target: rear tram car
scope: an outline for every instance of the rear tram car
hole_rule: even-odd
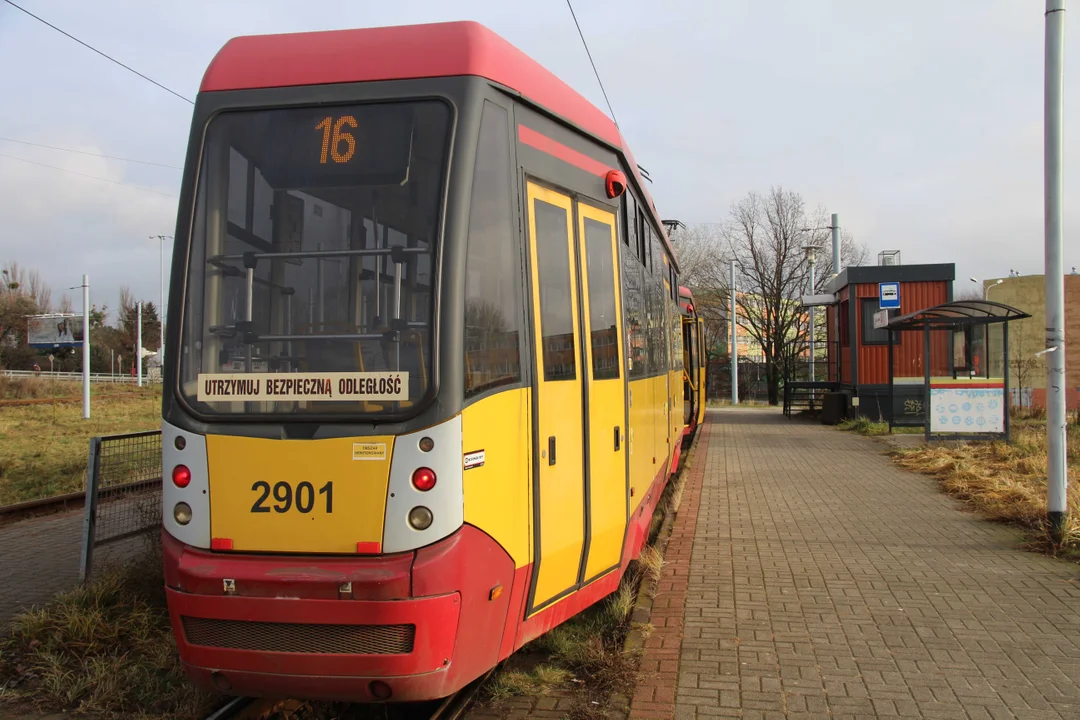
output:
[[[656,504],[679,459],[689,422],[686,360],[696,326],[678,300],[678,265],[638,170],[617,129],[603,113],[510,44],[477,23],[466,23],[246,37],[230,40],[208,66],[195,106],[178,216],[171,286],[163,418],[163,546],[168,605],[181,659],[195,682],[232,694],[320,699],[413,701],[447,696],[488,670],[516,649],[611,593],[641,548]]]
[[[704,344],[703,319],[694,307],[693,295],[688,287],[679,286],[679,307],[682,317],[681,329],[683,346],[684,406],[684,426],[683,441],[684,447],[689,447],[698,428],[705,418],[706,396],[705,388],[706,380],[706,354]]]

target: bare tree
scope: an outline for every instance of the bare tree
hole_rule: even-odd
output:
[[[710,388],[708,384],[713,374],[708,370],[713,362],[727,355],[730,336],[729,315],[729,251],[724,239],[721,225],[712,223],[683,227],[671,235],[680,268],[679,282],[691,291],[696,311],[703,321],[703,335],[704,355],[702,361],[706,370],[705,398],[709,397]]]
[[[808,212],[800,195],[775,188],[765,197],[753,192],[732,207],[727,223],[709,223],[682,228],[671,235],[680,266],[680,282],[692,290],[696,306],[704,322],[707,361],[726,355],[730,337],[730,262],[736,261],[737,322],[761,348],[768,364],[769,402],[778,403],[780,377],[793,360],[807,350],[809,334],[809,312],[801,306],[801,295],[822,292],[832,275],[830,215],[822,208]],[[842,260],[845,266],[866,264],[867,248],[856,242],[850,232],[841,232]],[[805,246],[816,248],[815,288],[809,288],[809,268],[805,258]],[[817,312],[816,339],[824,343],[826,331],[823,313]]]
[[[1020,400],[1019,405],[1023,405],[1023,390],[1030,387],[1033,373],[1040,368],[1040,358],[1035,355],[1036,349],[1032,331],[1028,328],[1030,318],[1010,323],[1009,334],[1009,370],[1014,374],[1016,391]]]
[[[121,319],[127,316],[134,311],[136,301],[130,287],[126,286],[120,287],[119,302],[119,314]]]
[[[738,290],[737,301],[739,321],[762,350],[765,360],[769,404],[779,404],[779,390],[782,377],[808,345],[808,314],[801,304],[801,296],[810,291],[805,247],[815,248],[819,261],[814,291],[819,291],[828,281],[831,274],[831,231],[827,229],[828,221],[823,209],[810,213],[798,193],[774,187],[765,195],[752,192],[733,205],[723,233],[730,255],[735,260]],[[846,265],[864,261],[866,251],[847,236]]]
[[[0,268],[0,349],[3,363],[7,368],[28,367],[37,351],[27,345],[29,316],[47,313],[50,292],[36,270],[27,271],[16,262],[10,260]]]
[[[35,269],[28,270],[20,265],[15,261],[8,261],[0,271],[3,281],[0,285],[0,294],[6,294],[29,298],[33,302],[39,313],[48,313],[51,309],[51,290],[43,279],[39,271]]]
[[[964,288],[954,295],[954,300],[960,301],[983,300],[983,292],[974,288]]]
[[[28,294],[32,297],[42,313],[46,313],[51,312],[51,290],[41,276],[38,270],[34,269],[29,271],[28,276]]]

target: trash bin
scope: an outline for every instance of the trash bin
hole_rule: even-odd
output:
[[[827,392],[824,396],[822,404],[821,419],[824,425],[835,425],[840,423],[847,415],[847,394],[840,392]]]

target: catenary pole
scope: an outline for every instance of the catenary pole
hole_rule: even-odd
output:
[[[1044,137],[1045,283],[1046,313],[1047,460],[1048,520],[1054,544],[1061,544],[1066,518],[1066,396],[1064,314],[1064,286],[1062,241],[1063,229],[1063,74],[1065,0],[1047,0],[1045,18]]]
[[[142,359],[142,317],[143,305],[141,301],[136,304],[137,316],[137,346],[136,350],[137,378],[137,386],[142,388],[143,384]]]
[[[88,275],[84,274],[82,283],[83,297],[83,328],[82,351],[83,408],[83,419],[90,419],[90,357],[89,286]]]
[[[838,214],[833,212],[831,225],[832,235],[832,248],[833,274],[839,274],[842,268],[842,263]]]
[[[736,309],[736,285],[735,262],[731,260],[730,269],[730,302],[729,323],[731,331],[730,350],[732,393],[732,404],[737,406],[739,402],[738,389],[738,359]]]

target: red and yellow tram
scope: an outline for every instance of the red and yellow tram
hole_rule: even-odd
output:
[[[356,700],[419,700],[446,697],[522,646],[615,590],[627,565],[640,552],[658,499],[703,411],[693,357],[700,357],[700,322],[679,296],[678,265],[640,174],[619,132],[604,114],[520,51],[477,23],[460,23],[236,38],[225,44],[207,69],[194,109],[173,258],[163,412],[164,558],[169,609],[181,659],[196,682],[234,694]]]

